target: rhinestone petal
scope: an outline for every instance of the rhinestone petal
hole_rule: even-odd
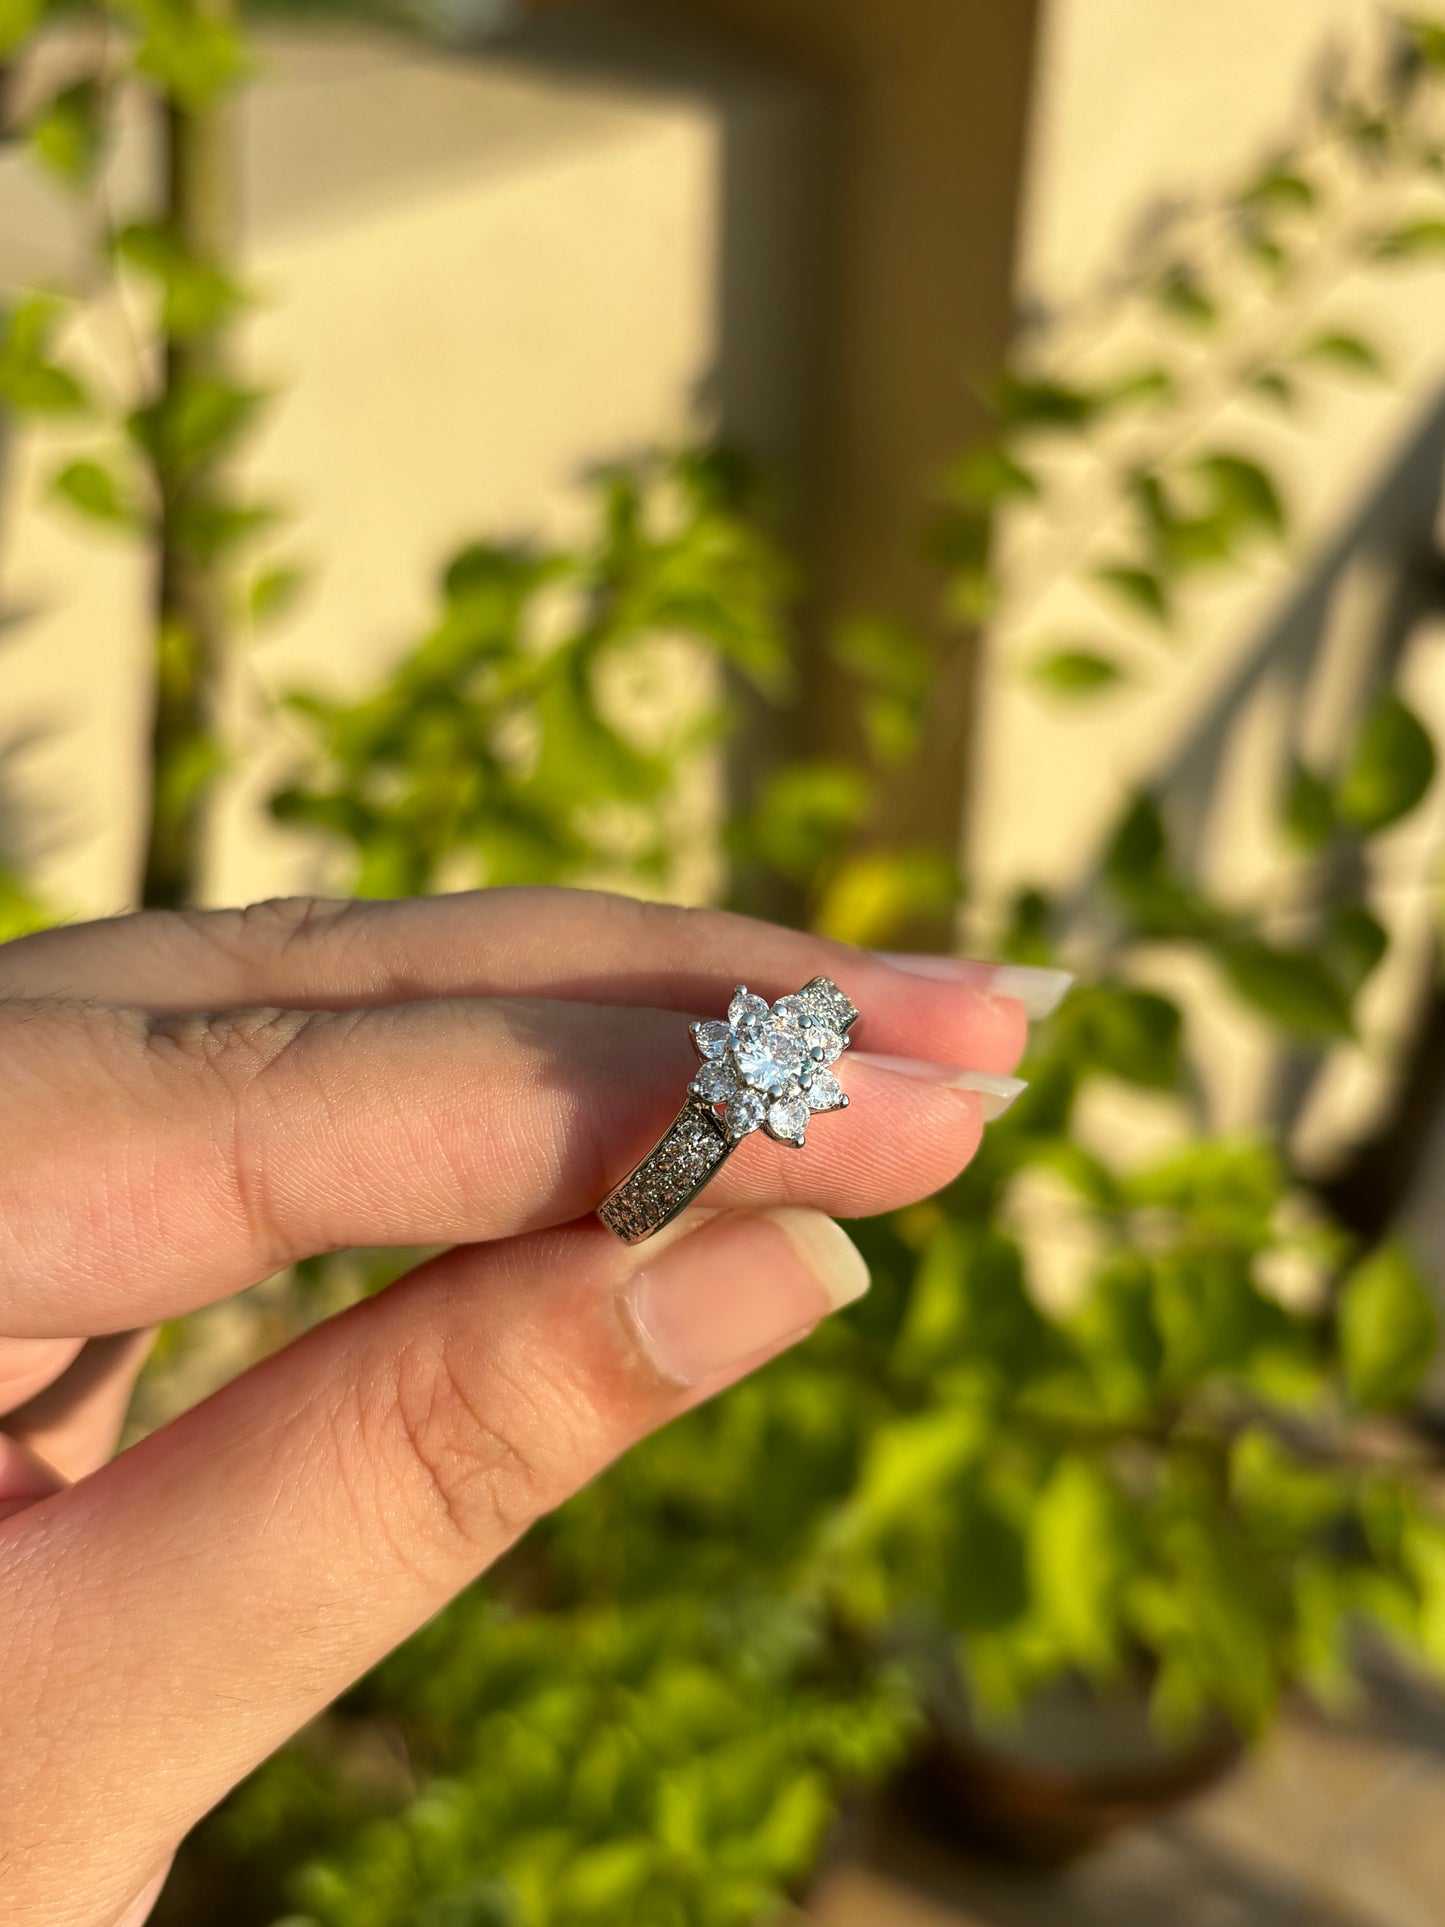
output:
[[[841,1107],[844,1101],[844,1094],[837,1078],[830,1070],[819,1068],[814,1074],[805,1094],[808,1108],[812,1111],[826,1111]]]
[[[803,1097],[791,1097],[773,1103],[768,1109],[767,1121],[770,1131],[779,1137],[797,1143],[803,1142],[809,1114],[808,1102]]]
[[[720,1020],[711,1020],[695,1025],[692,1032],[700,1055],[705,1059],[720,1058],[726,1050],[731,1040],[731,1030],[729,1024]]]
[[[753,1090],[742,1090],[728,1100],[724,1114],[725,1123],[731,1138],[738,1139],[759,1128],[766,1114],[767,1108],[765,1099]]]
[[[749,1021],[766,1019],[770,1011],[766,1000],[745,990],[739,990],[732,998],[728,1013],[728,1021],[732,1026],[737,1027]]]
[[[844,1047],[844,1040],[838,1032],[825,1028],[815,1026],[804,1033],[808,1054],[816,1064],[827,1066],[833,1064],[841,1054]]]
[[[700,1067],[697,1075],[693,1081],[693,1087],[699,1096],[709,1103],[720,1102],[732,1096],[738,1087],[737,1073],[730,1059],[723,1057],[704,1062]]]

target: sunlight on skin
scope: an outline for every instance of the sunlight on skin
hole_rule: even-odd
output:
[[[960,1067],[1006,1082],[1027,1030],[1020,1002],[741,918],[566,891],[514,890],[404,904],[263,906],[248,913],[149,915],[45,933],[0,950],[0,1381],[0,1588],[0,1802],[15,1849],[3,1876],[12,1927],[138,1927],[179,1838],[228,1788],[620,1450],[790,1345],[867,1286],[862,1258],[825,1213],[891,1210],[950,1181],[977,1147],[984,1107]],[[805,1151],[749,1138],[695,1212],[630,1249],[587,1214],[675,1111],[691,1072],[690,1020],[720,1014],[740,976],[775,996],[824,973],[843,983],[884,1062],[841,1061],[851,1103]],[[459,1247],[311,1332],[118,1458],[109,1459],[153,1322],[242,1288],[292,1258],[350,1243]],[[87,1709],[125,1706],[124,1727]]]

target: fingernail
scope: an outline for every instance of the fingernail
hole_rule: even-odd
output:
[[[979,1094],[982,1100],[982,1114],[986,1122],[1000,1117],[1027,1087],[1027,1081],[1013,1076],[991,1073],[937,1063],[927,1060],[852,1051],[849,1060],[852,1065],[865,1064],[884,1071]]]
[[[1032,1021],[1044,1018],[1055,1010],[1074,981],[1074,974],[1065,970],[1014,964],[1002,964],[943,955],[876,952],[880,960],[907,974],[934,980],[968,985],[995,996],[1013,999],[1021,1003]]]
[[[870,1284],[866,1262],[844,1231],[821,1212],[781,1206],[769,1211],[717,1218],[660,1246],[633,1275],[624,1290],[623,1306],[643,1351],[662,1378],[690,1386],[778,1349],[808,1333],[823,1317],[862,1296]]]

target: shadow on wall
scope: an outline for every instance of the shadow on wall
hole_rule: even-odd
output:
[[[715,117],[719,144],[712,276],[714,361],[699,379],[695,400],[700,421],[792,485],[816,426],[816,394],[827,329],[824,156],[831,118],[810,83],[753,58],[704,22],[586,4],[549,9],[505,32],[489,33],[476,49],[484,57],[511,59],[570,80],[607,81],[705,105]]]

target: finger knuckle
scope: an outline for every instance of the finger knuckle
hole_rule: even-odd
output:
[[[697,927],[697,920],[700,914],[696,907],[671,904],[647,899],[618,897],[611,900],[615,906],[614,913],[619,921],[631,927],[629,933],[649,946],[670,945]]]
[[[409,1543],[434,1544],[437,1539],[477,1557],[491,1558],[564,1497],[570,1486],[562,1471],[580,1449],[577,1424],[494,1355],[481,1362],[468,1340],[434,1335],[410,1341],[399,1354],[388,1396],[369,1428],[388,1488],[401,1488]]]
[[[163,1089],[174,1090],[177,1080],[199,1080],[213,1122],[219,1155],[225,1159],[238,1215],[258,1264],[274,1270],[295,1256],[274,1201],[274,1174],[266,1150],[274,1134],[269,1127],[277,1109],[294,1100],[305,1080],[305,1046],[321,1025],[346,1021],[328,1013],[261,1008],[211,1014],[161,1015],[145,1019],[144,1044],[152,1063],[161,1072]]]
[[[168,1071],[186,1070],[219,1081],[233,1097],[239,1097],[276,1067],[313,1026],[314,1014],[267,1007],[228,1012],[153,1016],[146,1021],[145,1042],[151,1058]]]
[[[349,900],[302,895],[265,900],[236,909],[179,913],[199,937],[230,962],[253,963],[258,957],[273,958],[327,942],[354,911],[355,905]]]

